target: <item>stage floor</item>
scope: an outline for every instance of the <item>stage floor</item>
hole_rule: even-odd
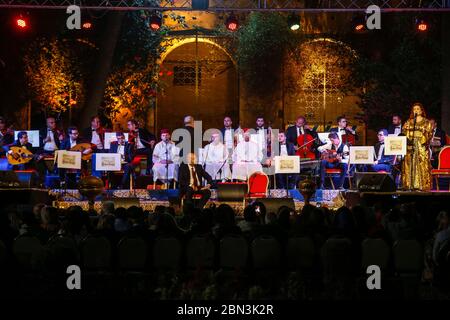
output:
[[[102,195],[96,198],[94,205],[94,209],[98,212],[101,208],[102,202],[110,200],[115,202],[117,206],[122,206],[127,207],[131,205],[139,205],[146,210],[153,211],[156,206],[161,205],[165,206],[172,205],[179,211],[180,205],[178,198],[178,190],[153,190],[138,189],[134,190],[111,190],[107,191]],[[88,201],[76,190],[67,190],[53,189],[49,191],[50,196],[55,199],[52,204],[59,208],[67,208],[74,205],[79,205],[84,209],[88,209]],[[311,203],[315,205],[319,203],[323,206],[331,208],[338,208],[344,204],[344,200],[340,191],[336,190],[317,190],[315,196],[312,196]],[[249,200],[245,201],[218,201],[217,196],[217,190],[213,189],[211,197],[206,207],[212,204],[220,205],[221,204],[230,204],[238,215],[242,215],[244,209]],[[297,212],[304,206],[304,199],[298,190],[294,189],[289,190],[289,198],[292,198]],[[281,199],[286,198],[286,190],[278,189],[269,190],[268,199]]]

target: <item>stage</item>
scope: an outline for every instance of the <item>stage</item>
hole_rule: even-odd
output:
[[[344,205],[351,207],[358,205],[372,206],[376,203],[392,204],[414,202],[421,206],[428,206],[442,210],[448,209],[448,203],[450,203],[450,192],[446,191],[417,192],[407,191],[385,192],[361,192],[357,190],[322,190],[318,189],[311,200],[311,204],[329,208],[335,210]],[[8,189],[2,188],[0,192],[2,200],[2,207],[32,205],[39,203],[43,203],[64,209],[75,205],[80,206],[86,211],[89,206],[88,200],[80,194],[78,190],[41,189],[12,188]],[[173,206],[177,213],[181,213],[181,205],[178,194],[178,190],[174,189],[164,190],[151,190],[137,189],[135,190],[106,190],[94,200],[94,209],[99,213],[103,201],[113,201],[117,207],[128,207],[132,205],[137,205],[150,212],[154,210],[156,206]],[[275,211],[281,204],[294,208],[298,213],[304,205],[304,200],[299,191],[295,189],[289,190],[289,197],[286,197],[286,190],[272,189],[266,198],[262,200],[267,207]],[[213,204],[218,205],[226,203],[232,207],[238,216],[242,216],[244,207],[255,199],[243,199],[239,201],[218,201],[217,190],[213,189],[211,198],[206,206]]]

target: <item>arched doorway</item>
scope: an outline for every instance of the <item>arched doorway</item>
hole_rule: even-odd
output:
[[[239,113],[238,98],[238,82],[235,64],[225,50],[214,42],[208,39],[195,37],[184,39],[169,49],[167,53],[162,57],[160,77],[163,83],[163,90],[158,96],[158,101],[156,111],[156,129],[167,128],[172,130],[182,126],[182,120],[185,115],[192,115],[197,120],[203,121],[203,129],[214,128],[221,128],[223,124],[223,117],[228,114],[237,122]]]

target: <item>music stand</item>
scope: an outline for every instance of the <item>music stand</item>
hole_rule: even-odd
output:
[[[295,174],[300,172],[300,158],[297,156],[276,156],[274,157],[275,165],[275,180],[276,178],[276,174],[286,174],[286,198],[290,197],[289,196],[288,188],[289,188],[288,184],[289,180],[289,174]]]
[[[390,135],[386,137],[384,141],[385,145],[385,149],[384,153],[385,155],[400,156],[402,161],[407,152],[407,137],[405,136],[398,136]]]
[[[122,162],[121,159],[121,154],[119,153],[96,153],[94,154],[93,155],[93,165],[95,169],[95,171],[101,171],[102,175],[106,173],[107,176],[109,176],[109,172],[114,171],[120,171]]]
[[[81,170],[82,155],[81,152],[77,151],[55,150],[55,161],[58,169]],[[66,181],[67,175],[67,170],[64,174],[64,188],[63,195],[67,195],[67,185]]]

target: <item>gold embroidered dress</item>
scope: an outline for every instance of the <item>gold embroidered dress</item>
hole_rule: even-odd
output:
[[[429,146],[432,136],[432,127],[430,121],[423,117],[420,121],[416,121],[415,130],[414,129],[414,119],[409,119],[402,128],[402,132],[407,138],[407,153],[403,161],[402,168],[402,182],[403,188],[408,189],[427,191],[432,188],[431,170],[430,153]]]

